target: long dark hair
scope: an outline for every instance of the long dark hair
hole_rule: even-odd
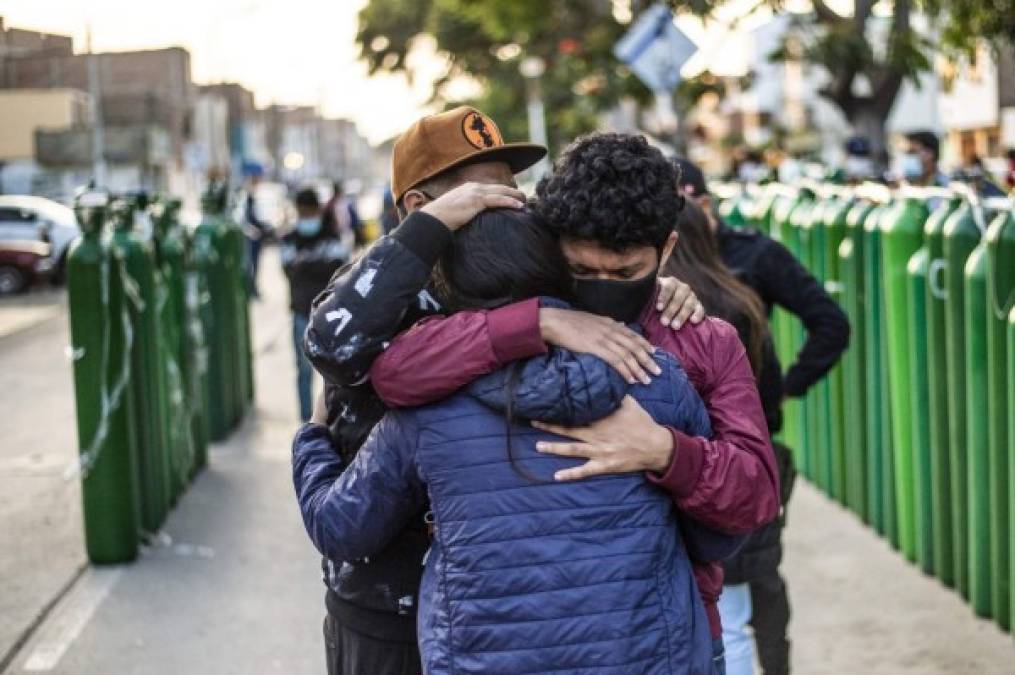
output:
[[[454,234],[453,243],[438,262],[434,275],[434,285],[442,303],[448,311],[476,309],[492,309],[509,303],[537,296],[549,296],[569,300],[573,284],[556,236],[529,210],[496,209],[483,212]],[[515,471],[524,478],[536,482],[543,481],[514,461],[512,428],[515,421],[514,399],[523,363],[517,362],[510,366],[506,386],[505,420],[508,458]]]
[[[451,312],[470,309],[491,309],[516,301],[541,295],[569,299],[572,284],[567,265],[555,235],[529,210],[494,209],[482,212],[464,227],[455,232],[452,243],[437,264],[434,277],[434,284],[443,306]]]
[[[737,278],[723,263],[719,253],[718,244],[704,211],[689,198],[685,203],[677,222],[678,241],[665,266],[664,274],[678,278],[690,285],[709,314],[724,319],[736,327],[745,346],[753,369],[756,375],[760,372],[767,330],[767,321],[764,306],[755,292]]]

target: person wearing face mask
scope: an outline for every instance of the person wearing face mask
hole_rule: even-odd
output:
[[[282,265],[290,286],[290,308],[293,314],[293,341],[297,364],[297,386],[301,422],[309,420],[312,410],[312,367],[302,349],[302,343],[308,322],[313,298],[324,289],[332,275],[348,260],[351,251],[350,242],[342,240],[333,228],[323,228],[322,223],[322,209],[317,193],[311,188],[299,190],[294,199],[297,215],[297,220],[292,231],[282,238],[281,255]]]
[[[949,179],[938,167],[940,152],[940,143],[937,135],[930,131],[923,130],[910,133],[906,136],[907,144],[906,149],[900,160],[900,170],[906,183],[919,186],[936,186],[943,187],[948,185]]]
[[[674,206],[682,203],[677,191],[678,171],[641,136],[621,134],[594,134],[580,138],[565,150],[551,174],[538,185],[533,209],[557,237],[573,282],[572,295],[577,308],[616,321],[637,323],[650,344],[677,357],[703,401],[712,423],[713,438],[692,435],[654,423],[639,405],[628,406],[588,426],[579,428],[535,424],[540,428],[578,441],[542,444],[541,452],[585,459],[585,464],[558,472],[556,480],[574,480],[598,475],[643,472],[647,479],[668,492],[679,510],[721,533],[745,534],[775,519],[780,505],[779,477],[754,373],[735,327],[715,317],[676,329],[663,317],[655,283],[677,243]],[[391,407],[411,407],[438,401],[515,358],[490,349],[493,332],[488,312],[463,311],[444,318],[430,318],[398,336],[373,363],[369,376],[376,393]],[[717,672],[722,672],[723,650],[718,602],[724,574],[720,563],[693,561],[694,573],[709,621]]]
[[[514,176],[544,157],[546,149],[529,143],[506,143],[494,121],[477,109],[464,106],[416,120],[394,144],[391,166],[392,200],[401,224],[370,245],[356,261],[342,267],[314,301],[303,348],[325,383],[321,419],[327,424],[331,454],[351,463],[387,410],[371,383],[371,366],[396,335],[418,321],[443,311],[433,284],[435,264],[453,243],[455,233],[469,224],[478,213],[489,208],[523,208],[526,196],[515,187]],[[326,557],[322,560],[326,613],[323,629],[328,672],[333,675],[416,675],[422,672],[417,645],[417,609],[421,575],[430,540],[424,512],[420,512],[379,552],[365,559],[345,560]],[[465,345],[465,353],[453,363],[453,373],[476,371],[476,367],[538,355],[552,346],[597,356],[618,370],[629,382],[648,381],[654,366],[652,346],[633,330],[606,317],[555,307],[541,306],[537,297],[470,314],[471,325],[459,328],[452,323],[453,345]],[[668,326],[701,319],[700,305],[684,285],[672,279],[659,279],[659,301],[663,308],[655,320]],[[301,463],[301,443],[293,451],[294,481],[315,465]],[[421,381],[424,390],[434,383]]]

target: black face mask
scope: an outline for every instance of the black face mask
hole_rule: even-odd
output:
[[[634,323],[651,299],[656,287],[657,267],[645,276],[631,280],[574,279],[575,298],[580,309],[626,323]]]

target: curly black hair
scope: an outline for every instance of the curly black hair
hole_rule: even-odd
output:
[[[535,211],[557,235],[593,240],[614,251],[622,251],[632,246],[650,245],[661,248],[674,230],[675,222],[683,203],[677,191],[678,173],[674,166],[641,135],[596,133],[580,137],[565,149],[550,174],[541,180],[536,189]]]

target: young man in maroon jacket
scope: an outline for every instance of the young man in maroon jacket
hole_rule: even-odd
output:
[[[564,152],[552,175],[539,184],[535,209],[558,235],[576,281],[578,307],[623,322],[639,322],[648,341],[678,357],[705,403],[713,425],[714,439],[693,437],[659,426],[634,401],[627,401],[617,413],[589,427],[574,430],[538,425],[577,442],[549,444],[542,451],[589,460],[559,474],[559,481],[605,474],[646,470],[648,479],[670,492],[678,508],[710,527],[732,534],[748,532],[774,519],[779,509],[778,475],[755,379],[735,329],[717,318],[673,330],[661,316],[656,300],[656,276],[678,240],[673,228],[673,204],[678,203],[676,170],[640,136],[601,134],[581,138]],[[504,350],[492,339],[485,312],[462,313],[446,318],[431,318],[398,337],[372,365],[371,379],[376,392],[392,407],[414,406],[440,399],[476,377],[505,365]],[[722,587],[722,567],[715,563],[696,565],[695,574],[706,605],[714,639],[720,640],[721,630],[716,603]],[[521,330],[513,338],[512,359],[522,356],[519,351],[545,349],[537,333]]]

